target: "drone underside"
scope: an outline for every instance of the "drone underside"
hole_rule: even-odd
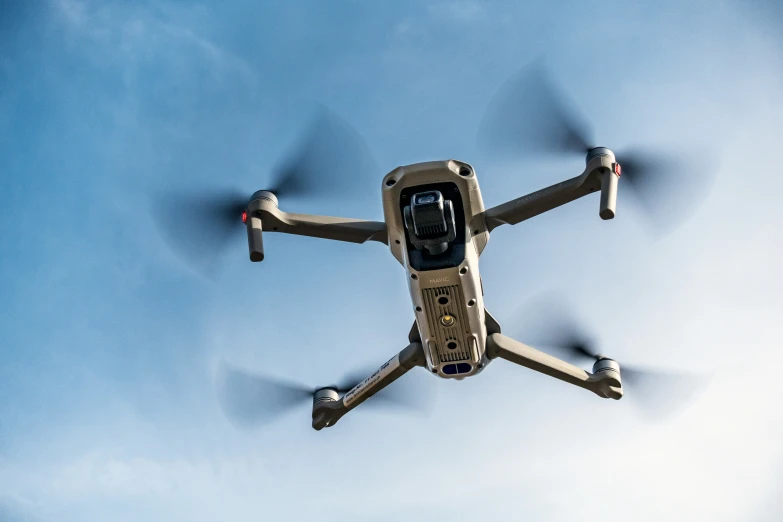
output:
[[[642,194],[643,181],[656,167],[641,156],[629,153],[622,169],[611,149],[592,146],[587,131],[557,101],[553,90],[538,76],[533,76],[534,89],[525,96],[537,98],[535,109],[549,111],[547,117],[539,121],[532,118],[509,118],[509,111],[491,110],[483,127],[490,143],[503,144],[506,134],[519,134],[519,123],[537,124],[532,141],[557,153],[579,152],[585,156],[585,168],[579,175],[567,180],[486,210],[473,166],[454,160],[420,163],[396,168],[383,178],[381,186],[384,222],[291,213],[280,210],[278,198],[295,193],[319,174],[319,161],[294,161],[298,168],[287,167],[269,189],[255,192],[248,202],[235,195],[212,207],[218,216],[209,223],[234,223],[240,212],[246,225],[250,261],[265,261],[263,235],[268,232],[283,233],[356,243],[376,242],[386,244],[394,257],[405,269],[415,321],[408,337],[409,345],[366,378],[316,389],[288,384],[223,368],[220,377],[226,411],[240,411],[231,406],[249,395],[264,397],[260,390],[275,390],[275,396],[287,396],[286,404],[313,398],[312,425],[317,430],[334,425],[342,416],[381,391],[416,366],[442,378],[461,379],[478,374],[497,357],[589,390],[602,398],[619,399],[624,395],[620,367],[614,360],[595,354],[583,334],[555,344],[571,356],[593,359],[592,373],[501,334],[500,325],[486,309],[478,261],[488,242],[491,231],[502,225],[514,225],[595,192],[600,192],[598,214],[602,220],[614,219],[621,178]],[[510,92],[517,96],[519,78]],[[632,378],[645,374],[637,370],[631,370]],[[523,87],[532,80],[523,74]],[[206,215],[204,205],[199,206],[199,214]],[[340,134],[331,132],[331,140]]]

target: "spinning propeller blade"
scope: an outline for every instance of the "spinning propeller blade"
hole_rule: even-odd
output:
[[[367,181],[374,180],[370,176],[378,170],[372,154],[363,137],[348,122],[329,110],[321,108],[308,129],[303,135],[293,150],[273,171],[268,189],[281,199],[316,195],[349,197],[368,188]]]
[[[711,188],[716,170],[716,165],[709,154],[681,153],[675,155],[667,150],[655,151],[630,148],[616,152],[616,159],[620,163],[622,172],[620,183],[632,193],[632,197],[646,216],[654,234],[660,236],[674,229],[689,216],[705,198]]]
[[[301,404],[307,403],[313,397],[313,389],[294,383],[287,382],[260,375],[247,372],[221,363],[216,378],[216,383],[219,401],[225,413],[230,420],[241,427],[250,428],[265,424],[274,420],[281,415]]]
[[[524,156],[532,154],[576,154],[584,157],[590,149],[596,146],[591,127],[562,91],[558,90],[539,59],[517,73],[502,86],[491,101],[480,126],[478,135],[479,145],[487,151],[504,156]]]
[[[478,132],[478,144],[484,151],[504,157],[522,157],[564,155],[578,155],[584,158],[590,149],[599,145],[594,135],[593,127],[584,116],[555,84],[540,59],[524,68],[504,84],[490,102]],[[706,154],[674,152],[669,149],[611,148],[622,168],[620,191],[630,188],[638,205],[654,227],[656,235],[668,232],[687,216],[709,190],[715,168],[714,156]]]
[[[152,217],[162,237],[179,256],[199,273],[208,277],[214,277],[220,257],[234,240],[244,236],[245,228],[240,218],[253,192],[258,189],[270,190],[281,200],[310,196],[327,197],[350,197],[370,188],[377,168],[371,152],[359,133],[344,120],[323,107],[317,114],[307,131],[292,150],[268,176],[268,184],[246,191],[235,188],[206,188],[196,191],[188,187],[153,194],[151,209]]]
[[[374,373],[378,367],[366,368],[366,371],[352,373],[336,384],[314,388],[281,380],[231,367],[223,361],[218,370],[216,380],[218,399],[225,414],[236,426],[246,429],[256,428],[272,422],[283,414],[303,404],[310,404],[316,391],[323,388],[330,388],[335,390],[342,396]],[[400,407],[411,410],[426,410],[431,394],[408,381],[396,382],[374,395],[361,405],[361,410],[366,411],[371,407],[377,408]]]
[[[626,365],[621,361],[616,361],[620,364],[621,376],[625,395],[623,400],[630,400],[641,406],[646,414],[657,417],[671,415],[695,398],[708,385],[709,379],[702,375],[660,370],[642,366]],[[527,307],[530,316],[536,319],[520,338],[535,347],[576,364],[592,363],[609,355],[600,351],[586,329],[575,320],[564,301],[555,300],[532,307]],[[547,319],[539,319],[542,315]]]
[[[209,277],[214,276],[221,255],[226,251],[230,244],[242,237],[244,229],[241,216],[248,203],[248,196],[237,190],[216,189],[201,193],[190,190],[175,193],[171,191],[159,194],[153,199],[151,213],[161,236],[176,255],[203,275]]]

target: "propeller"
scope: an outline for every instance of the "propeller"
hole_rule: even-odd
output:
[[[625,393],[623,400],[629,400],[640,406],[645,413],[653,417],[671,416],[695,399],[711,380],[707,376],[642,366],[628,365],[619,360],[622,382]],[[612,358],[599,347],[595,340],[582,325],[575,320],[563,300],[552,300],[548,303],[540,303],[535,307],[525,307],[530,310],[526,318],[534,320],[525,321],[530,327],[526,329],[526,334],[520,337],[538,348],[576,364],[590,364],[603,358]]]
[[[501,87],[490,102],[479,129],[478,136],[479,145],[489,152],[503,156],[514,157],[532,155],[579,155],[584,157],[590,149],[596,146],[591,126],[553,81],[539,59],[516,73]]]
[[[330,110],[321,107],[306,130],[293,148],[266,177],[267,181],[251,190],[243,190],[229,184],[195,189],[186,185],[173,190],[159,191],[152,195],[151,212],[153,220],[163,238],[174,252],[203,276],[214,278],[222,255],[246,233],[241,217],[255,189],[264,189],[273,192],[281,202],[309,196],[349,198],[369,188],[377,168],[369,148],[361,136],[350,124]]]
[[[364,371],[351,373],[337,383],[315,388],[296,383],[242,370],[221,361],[217,374],[216,383],[219,401],[226,416],[238,427],[249,429],[260,427],[272,422],[282,415],[295,408],[304,404],[310,404],[316,391],[325,388],[330,388],[336,391],[342,396],[375,372],[378,367],[368,368]],[[424,411],[428,409],[428,399],[433,394],[416,386],[411,379],[404,382],[398,381],[378,392],[361,405],[362,412],[371,408],[378,409],[391,408]]]
[[[595,136],[594,127],[552,79],[540,58],[512,76],[498,91],[490,103],[478,130],[478,144],[484,151],[506,158],[514,158],[538,156],[577,157],[584,158],[591,149],[600,145]],[[660,235],[670,231],[687,217],[709,190],[715,166],[713,155],[663,147],[659,149],[634,147],[616,149],[611,147],[622,168],[621,185],[634,194],[633,198],[653,226],[653,234]]]

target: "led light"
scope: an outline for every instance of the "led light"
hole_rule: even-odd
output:
[[[442,316],[440,320],[441,324],[448,327],[453,325],[455,323],[455,319],[452,315],[447,314],[443,316]]]
[[[242,219],[243,223],[246,223],[247,221],[247,213],[248,212],[244,211],[242,213]]]

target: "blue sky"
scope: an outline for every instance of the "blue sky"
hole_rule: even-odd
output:
[[[783,62],[776,30],[783,14],[772,1],[757,10],[726,2],[468,2],[118,2],[54,0],[1,5],[0,36],[0,519],[5,521],[268,520],[604,520],[608,509],[622,520],[779,520],[783,465],[780,366],[783,208],[779,205]],[[156,190],[237,185],[250,192],[264,187],[270,169],[285,155],[319,103],[330,107],[363,133],[378,166],[358,179],[368,196],[349,201],[296,200],[285,210],[381,219],[379,179],[397,165],[453,157],[475,165],[488,207],[580,173],[580,162],[502,162],[476,148],[476,131],[493,92],[523,65],[542,55],[571,97],[597,125],[599,139],[609,147],[644,144],[700,150],[717,176],[688,220],[671,234],[656,239],[621,189],[616,220],[604,223],[597,216],[597,198],[588,198],[525,223],[496,230],[481,261],[487,308],[524,342],[517,307],[548,291],[565,294],[619,361],[713,373],[706,392],[676,417],[652,422],[628,401],[608,402],[499,360],[474,380],[440,381],[420,371],[407,375],[435,399],[429,417],[355,411],[330,430],[312,431],[306,406],[259,431],[239,431],[225,419],[215,398],[214,375],[219,360],[310,384],[329,382],[358,367],[382,362],[404,346],[412,319],[403,272],[382,244],[354,245],[267,234],[265,263],[250,264],[242,240],[228,248],[216,281],[201,278],[169,250],[149,217],[149,195]]]

